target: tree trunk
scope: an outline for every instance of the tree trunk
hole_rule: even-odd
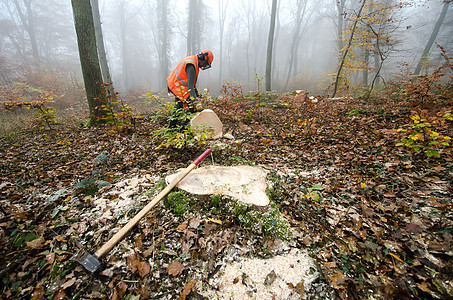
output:
[[[228,5],[228,1],[227,1],[225,6],[224,1],[225,0],[220,0],[219,3],[218,12],[219,16],[220,44],[219,57],[218,61],[219,69],[219,81],[221,86],[223,83],[223,48],[224,30],[226,17],[226,13]]]
[[[449,6],[449,2],[444,2],[443,8],[439,17],[436,23],[429,39],[425,47],[422,55],[418,63],[414,72],[414,75],[419,75],[421,71],[422,68],[428,59],[431,48],[439,32],[441,26],[445,18]]]
[[[362,4],[357,15],[355,20],[353,26],[349,40],[345,50],[336,75],[336,78],[334,86],[334,91],[332,97],[332,98],[335,97],[338,87],[342,69],[344,65],[347,55],[352,44],[352,43],[357,25],[361,15],[361,13],[365,4],[366,0],[362,0]]]
[[[102,76],[98,56],[96,45],[96,41],[93,17],[92,9],[90,4],[90,0],[71,0],[73,9],[75,28],[77,36],[79,54],[82,70],[90,113],[90,118],[87,125],[93,125],[101,122],[105,122],[105,116],[106,112],[105,107],[106,102],[105,97],[102,93],[102,86],[101,88]]]
[[[190,0],[189,3],[188,29],[187,44],[187,55],[193,55],[197,53],[201,50],[200,48],[201,26],[201,14],[202,0]]]
[[[345,5],[345,1],[347,0],[335,0],[337,6],[338,14],[337,18],[338,22],[338,26],[337,30],[338,40],[337,45],[338,43],[338,48],[340,55],[342,54],[344,46],[345,46],[343,41],[342,40],[343,33],[344,27],[344,17],[345,11],[344,13]]]
[[[271,85],[272,63],[272,59],[273,45],[275,26],[276,12],[277,4],[277,0],[273,0],[272,3],[272,9],[271,14],[270,27],[268,39],[267,55],[266,68],[266,76],[265,74],[266,91],[271,91]]]
[[[168,20],[168,1],[167,0],[163,1],[158,1],[158,5],[157,9],[159,26],[158,37],[159,37],[158,44],[158,52],[159,62],[160,76],[161,88],[163,89],[167,86],[166,79],[169,73],[169,59],[168,54],[170,43],[171,31]]]
[[[370,55],[370,51],[367,49],[365,49],[364,52],[363,60],[364,62],[364,67],[362,71],[362,86],[365,88],[369,87],[368,86],[368,82],[369,72],[368,68],[369,68]]]
[[[18,2],[18,0],[14,0],[15,5],[19,15],[21,21],[30,39],[33,57],[37,63],[38,62],[40,61],[40,57],[38,47],[36,35],[35,31],[35,27],[32,9],[31,8],[31,4],[32,0],[24,0],[24,2],[26,9],[26,14],[23,12]]]
[[[96,43],[98,51],[101,70],[102,74],[103,82],[111,84],[112,80],[110,74],[104,43],[103,35],[100,16],[98,0],[91,0],[92,7],[93,11],[93,18],[95,30],[96,38]]]
[[[278,4],[277,8],[276,21],[276,29],[274,41],[274,48],[272,62],[273,62],[272,69],[272,78],[276,78],[275,77],[276,72],[278,75],[278,66],[275,61],[275,56],[276,58],[278,47],[275,45],[278,45],[278,41],[280,29],[280,6],[282,2],[283,1],[279,1]],[[274,84],[275,82],[277,85],[277,91],[279,88],[279,82],[274,80]]]
[[[122,69],[122,75],[123,79],[124,91],[127,91],[129,88],[129,75],[127,57],[128,52],[127,43],[127,24],[125,12],[126,7],[125,9],[126,4],[124,0],[121,0],[119,4],[120,16],[120,21],[119,19],[120,27],[120,35],[121,47]]]

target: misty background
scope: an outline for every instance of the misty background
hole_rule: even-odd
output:
[[[272,0],[221,0],[217,1],[199,0],[98,0],[105,46],[110,72],[115,89],[120,92],[143,91],[157,92],[166,89],[165,78],[181,59],[205,49],[210,49],[214,54],[212,69],[201,71],[197,84],[200,89],[208,89],[211,94],[217,94],[225,80],[242,86],[244,91],[256,90],[259,82],[264,83],[266,56]],[[333,80],[333,75],[338,67],[341,49],[348,37],[348,29],[362,2],[355,0],[279,0],[278,5],[274,41],[272,77],[272,90],[284,91],[301,89],[314,93],[326,93]],[[64,80],[78,82],[82,80],[71,4],[71,0],[0,0],[0,80],[2,85],[34,68],[44,68],[56,70]],[[401,63],[407,63],[407,68],[414,70],[444,6],[441,0],[413,1],[389,12],[389,42],[385,51],[387,55],[380,74],[384,82],[399,72]],[[378,65],[377,52],[357,50],[356,55],[366,57],[367,73],[350,67],[350,80],[356,84],[368,84]],[[453,14],[450,7],[435,42],[444,47],[448,55],[452,56],[453,34]],[[442,60],[439,49],[434,46],[430,50],[429,60],[433,68]],[[397,4],[397,1],[374,1],[368,2],[377,3]]]

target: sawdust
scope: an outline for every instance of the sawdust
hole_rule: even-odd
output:
[[[94,208],[92,212],[98,216],[98,220],[110,220],[116,217],[124,215],[130,209],[138,205],[146,205],[149,200],[146,196],[140,196],[143,192],[153,186],[159,179],[159,177],[154,177],[146,173],[144,176],[138,176],[121,181],[113,185],[107,186],[101,190],[102,194],[100,197],[96,197],[91,201]]]
[[[301,299],[310,288],[313,281],[319,276],[314,265],[313,261],[305,251],[293,248],[285,255],[279,255],[269,259],[250,258],[228,264],[221,269],[210,282],[212,289],[206,289],[202,291],[203,296],[212,299]]]

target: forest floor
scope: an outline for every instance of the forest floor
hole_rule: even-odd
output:
[[[247,98],[224,97],[210,101],[206,106],[214,110],[224,124],[225,133],[230,133],[235,138],[209,141],[205,144],[194,142],[179,148],[157,148],[164,141],[151,134],[166,122],[153,122],[148,115],[124,129],[117,126],[86,128],[80,126],[60,125],[50,129],[21,130],[0,139],[0,266],[0,290],[3,299],[69,299],[106,298],[143,299],[156,298],[203,299],[207,288],[217,289],[212,279],[220,274],[226,257],[236,248],[234,259],[255,258],[270,259],[294,249],[304,249],[312,259],[318,276],[309,287],[291,286],[290,299],[346,299],[445,299],[453,297],[453,209],[452,194],[453,158],[451,146],[435,149],[440,156],[427,157],[424,152],[397,145],[418,124],[429,123],[437,135],[425,135],[422,144],[432,142],[429,138],[445,142],[453,133],[448,111],[452,109],[452,100],[421,108],[403,101],[364,101],[350,98],[312,99],[293,93]],[[102,273],[91,276],[73,258],[84,249],[92,253],[107,241],[112,233],[138,212],[152,197],[159,188],[161,178],[189,165],[206,148],[212,148],[212,154],[201,165],[255,165],[268,171],[269,194],[275,213],[287,223],[291,234],[282,235],[263,224],[251,226],[244,221],[244,215],[255,209],[233,202],[233,208],[227,208],[228,199],[213,201],[215,197],[178,194],[185,199],[182,211],[165,200],[160,203],[102,260],[106,268]],[[102,195],[110,195],[108,200],[115,204],[108,215],[98,206]],[[246,273],[233,284],[247,285]],[[126,206],[120,206],[120,198],[133,200]]]

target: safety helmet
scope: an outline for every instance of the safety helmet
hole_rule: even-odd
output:
[[[207,62],[207,66],[203,67],[201,67],[203,71],[204,70],[208,69],[211,67],[211,63],[212,63],[214,57],[212,52],[209,50],[202,50],[198,55],[198,59],[203,60]]]

